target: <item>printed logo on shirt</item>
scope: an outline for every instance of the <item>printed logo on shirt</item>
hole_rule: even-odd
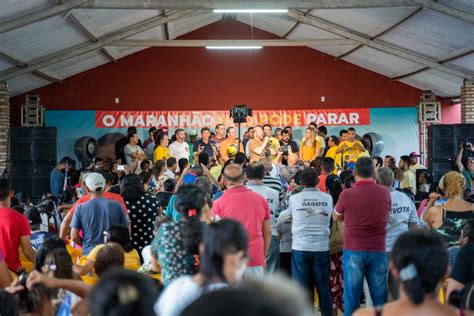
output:
[[[391,214],[397,214],[406,213],[410,212],[410,207],[408,206],[400,206],[396,203],[393,203],[392,206],[390,213]]]

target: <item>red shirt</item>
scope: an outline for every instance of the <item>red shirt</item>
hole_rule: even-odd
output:
[[[248,266],[264,266],[265,264],[263,234],[263,222],[270,219],[270,213],[267,201],[259,194],[252,191],[244,186],[226,190],[223,194],[213,205],[213,216],[218,216],[222,219],[227,218],[233,219],[240,222],[244,227],[247,233],[249,241],[248,252],[250,259]]]
[[[353,188],[347,189],[342,192],[335,207],[335,212],[340,215],[344,215],[344,249],[355,251],[385,252],[386,227],[391,207],[391,198],[390,191],[386,188],[378,185],[372,180],[361,180],[355,183]]]
[[[119,202],[122,206],[124,210],[126,215],[128,216],[128,211],[122,197],[118,194],[112,193],[107,191],[103,193],[105,199],[113,200]],[[92,196],[88,194],[79,199],[69,211],[71,215],[73,215],[77,206],[91,200]]]
[[[12,209],[6,208],[0,208],[0,251],[4,253],[5,257],[5,261],[8,267],[11,271],[18,272],[21,267],[19,256],[20,241],[20,237],[26,236],[30,236],[31,232],[28,220],[23,215]]]
[[[319,177],[319,182],[317,186],[318,189],[322,192],[326,192],[326,183],[327,175],[323,174],[320,174]]]

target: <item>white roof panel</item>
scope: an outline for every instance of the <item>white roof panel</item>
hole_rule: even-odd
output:
[[[288,33],[293,26],[297,23],[292,19],[286,15],[264,14],[257,14],[253,15],[249,14],[237,14],[237,20],[244,23],[251,25],[257,28],[277,35],[281,37]]]
[[[60,15],[51,18],[0,34],[0,43],[10,50],[24,57],[28,60],[34,60],[63,50],[67,48],[88,42],[89,38],[77,30],[64,20],[64,15]]]
[[[333,9],[311,10],[310,15],[320,18],[333,23],[372,37],[391,27],[397,22],[416,10],[416,7],[387,7],[383,8],[351,9]]]
[[[72,58],[50,66],[46,68],[48,70],[54,73],[63,78],[69,77],[79,73],[106,63],[111,61],[102,53],[94,51],[89,53]]]
[[[464,70],[474,73],[474,52],[470,54],[465,56],[461,58],[456,59],[452,61],[445,63],[445,65],[451,65]]]
[[[11,96],[15,96],[25,92],[34,90],[43,86],[50,84],[51,82],[32,74],[26,74],[21,76],[11,79],[7,81]]]
[[[168,23],[169,34],[171,39],[174,39],[180,36],[195,30],[213,23],[218,21],[222,18],[222,14],[217,14],[212,12],[206,11],[198,11],[194,13]]]
[[[389,77],[393,77],[407,72],[413,68],[422,67],[422,65],[409,61],[387,53],[368,47],[363,47],[343,58],[343,59],[349,62],[370,70],[380,73]]]
[[[2,71],[10,68],[15,67],[15,65],[6,60],[2,58],[0,58],[0,71]]]
[[[430,69],[400,80],[402,82],[420,89],[427,90],[431,90],[440,96],[445,97],[454,97],[460,95],[460,89],[463,83],[463,79],[459,77],[455,76],[436,70]]]
[[[380,40],[423,55],[438,59],[444,56],[469,46],[474,46],[474,24],[469,23],[434,11],[424,9],[404,23],[379,38]]]
[[[29,1],[21,0],[23,1],[17,0],[8,0],[6,1],[4,0],[0,2],[0,23],[12,20],[19,17],[44,8],[57,4],[57,1],[53,0],[41,0]]]
[[[438,0],[439,3],[444,4],[453,8],[455,8],[461,10],[467,11],[474,14],[474,1],[470,0]]]

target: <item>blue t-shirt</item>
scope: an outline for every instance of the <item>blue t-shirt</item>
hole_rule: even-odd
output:
[[[63,188],[65,179],[65,175],[60,171],[56,168],[55,168],[51,171],[50,176],[50,189],[52,193],[56,196],[58,196],[63,192]]]
[[[123,208],[119,202],[103,198],[93,198],[93,199],[78,206],[77,207],[74,213],[71,225],[72,228],[83,230],[83,245],[82,254],[86,255],[97,245],[103,243],[103,232],[108,230],[112,224],[128,226],[129,222],[126,216]]]
[[[35,231],[37,232],[32,232],[30,237],[30,241],[34,249],[37,250],[41,247],[44,242],[53,236],[55,235],[53,234],[48,232],[42,231]]]

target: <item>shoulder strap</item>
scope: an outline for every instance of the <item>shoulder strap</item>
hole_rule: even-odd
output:
[[[444,207],[444,202],[441,206],[443,214],[442,212],[443,216],[442,217],[443,223],[446,217],[446,211]]]

